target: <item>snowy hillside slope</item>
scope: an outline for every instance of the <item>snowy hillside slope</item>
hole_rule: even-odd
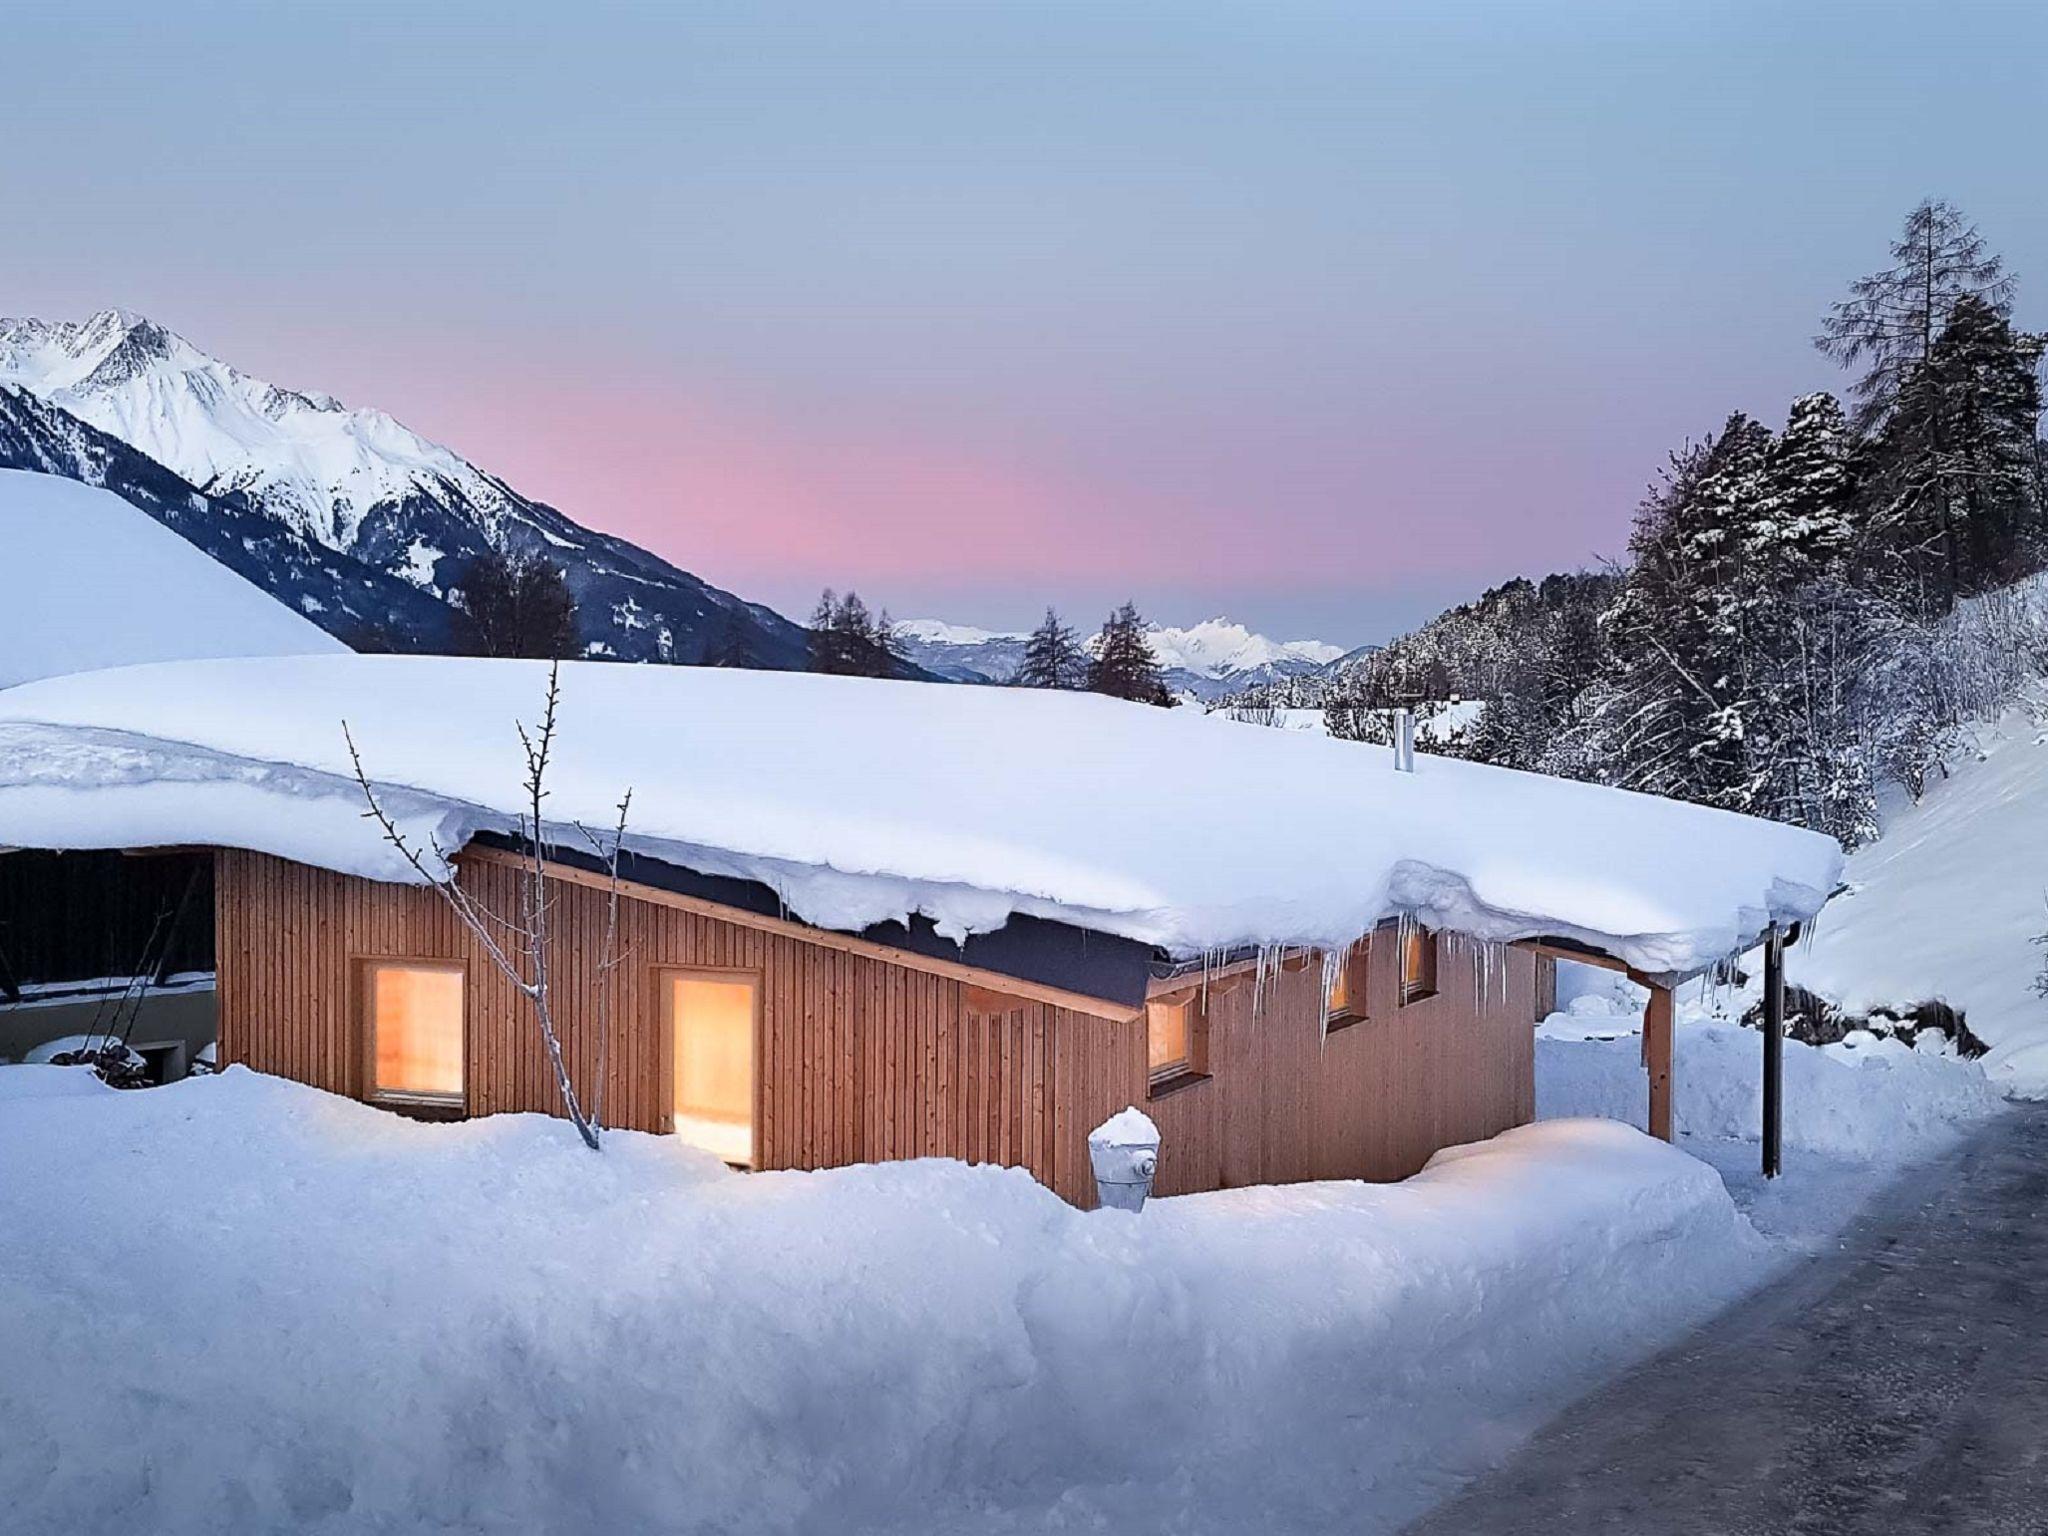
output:
[[[1216,617],[1190,627],[1148,626],[1146,635],[1159,659],[1169,691],[1209,701],[1257,684],[1319,671],[1345,654],[1339,647],[1315,640],[1275,641],[1227,618]],[[931,619],[909,620],[897,626],[905,653],[919,665],[941,677],[970,682],[1006,682],[1015,674],[1028,638],[1024,633],[993,631]]]
[[[346,650],[339,642],[109,491],[52,476],[0,469],[0,570],[8,573],[7,592],[0,604],[0,687],[63,674],[143,662],[237,656],[319,654]]]
[[[139,451],[15,386],[0,385],[0,468],[60,476],[111,491],[295,611],[306,614],[350,648],[367,651],[410,650],[454,651],[465,649],[466,620],[450,606],[408,582],[316,543],[252,506],[240,494],[209,495]]]
[[[541,551],[564,568],[579,605],[579,635],[589,655],[638,660],[699,660],[714,653],[769,667],[803,665],[804,631],[771,610],[725,593],[635,545],[580,525],[376,410],[346,408],[332,397],[283,389],[240,372],[145,317],[109,309],[80,322],[0,318],[0,384],[24,388],[54,409],[122,441],[180,476],[211,498],[236,500],[313,545],[348,555],[445,603],[456,593],[470,564],[491,541]]]
[[[2032,940],[2048,929],[2048,695],[2037,692],[1976,734],[1978,749],[1953,766],[1950,778],[1933,782],[1921,803],[1892,807],[1879,840],[1849,857],[1844,876],[1849,888],[1822,913],[1811,939],[1788,955],[1788,977],[1854,1009],[1940,998],[1963,1010],[1970,1028],[1993,1048],[1984,1065],[2008,1093],[2048,1099],[2048,1001],[2032,990],[2045,954]]]

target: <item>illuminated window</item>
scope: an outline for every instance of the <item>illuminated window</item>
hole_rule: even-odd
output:
[[[1437,961],[1438,939],[1435,933],[1418,925],[1410,924],[1403,929],[1401,937],[1402,974],[1401,979],[1401,1001],[1405,1004],[1432,996],[1437,992]]]
[[[396,1102],[461,1106],[464,1098],[464,974],[460,964],[420,962],[371,962],[364,966],[363,997],[371,1098]]]
[[[1326,1031],[1363,1020],[1367,1013],[1369,943],[1361,941],[1336,960],[1335,975],[1330,979],[1326,1010]]]
[[[677,1135],[733,1164],[752,1167],[755,1160],[755,1071],[759,981],[751,975],[716,972],[670,971],[663,978],[665,1025],[672,1044],[673,1127]]]
[[[1204,1074],[1205,1070],[1205,1028],[1198,992],[1190,991],[1147,1001],[1146,1012],[1149,1079],[1155,1087]]]

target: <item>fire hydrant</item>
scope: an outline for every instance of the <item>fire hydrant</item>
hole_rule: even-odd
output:
[[[1134,1107],[1128,1107],[1089,1133],[1089,1148],[1098,1197],[1098,1207],[1141,1211],[1150,1193],[1157,1166],[1160,1137],[1156,1124]]]

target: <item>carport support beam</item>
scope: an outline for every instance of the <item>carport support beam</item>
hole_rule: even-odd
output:
[[[1644,1017],[1643,1056],[1649,1087],[1648,1126],[1650,1134],[1669,1143],[1673,1141],[1673,995],[1670,986],[1651,982]]]
[[[1776,1178],[1781,1171],[1782,1115],[1782,1051],[1784,1028],[1784,933],[1774,924],[1766,934],[1764,950],[1763,1017],[1762,1127],[1761,1172],[1766,1179]]]

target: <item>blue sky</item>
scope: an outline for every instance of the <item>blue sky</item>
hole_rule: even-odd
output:
[[[2020,318],[2047,324],[2048,208],[2036,169],[2048,75],[2048,8],[2013,4],[1084,5],[404,6],[48,6],[0,20],[10,66],[0,190],[12,224],[0,311],[66,315],[123,302],[274,381],[379,405],[583,520],[628,533],[711,579],[800,614],[819,585],[856,585],[896,612],[1013,625],[1055,601],[1085,621],[1125,594],[1169,622],[1226,611],[1273,631],[1361,642],[1499,579],[1619,553],[1633,502],[1666,451],[1740,407],[1776,421],[1792,395],[1837,381],[1807,342],[1821,315],[1923,195],[1963,205],[2022,278]]]

